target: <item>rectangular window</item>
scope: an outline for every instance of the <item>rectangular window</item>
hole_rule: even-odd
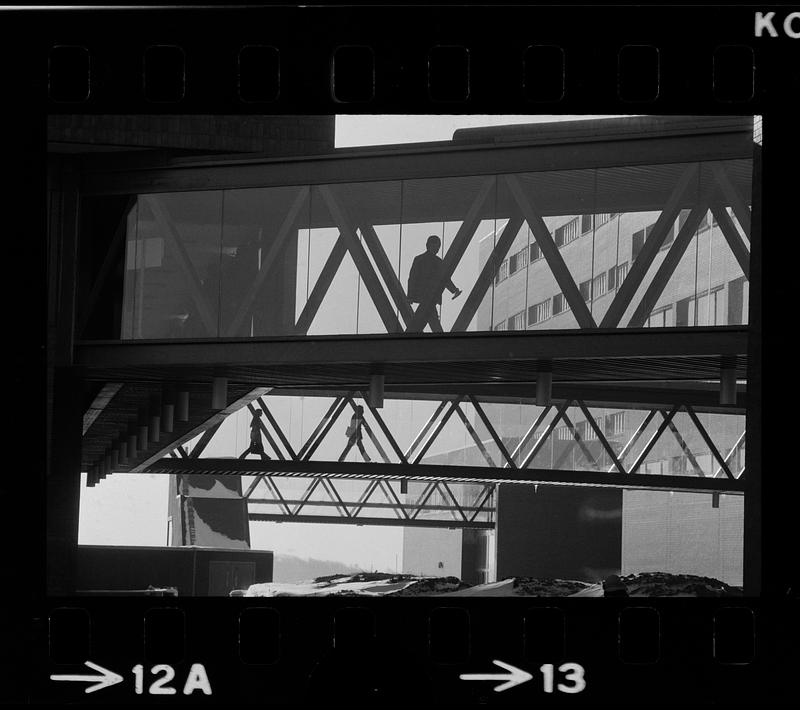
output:
[[[646,323],[646,327],[668,327],[672,325],[672,313],[673,307],[672,304],[652,311]]]
[[[495,284],[498,284],[507,278],[509,274],[509,264],[508,260],[504,260],[500,266],[498,270],[497,274],[495,278]]]
[[[593,441],[597,440],[597,436],[594,429],[591,425],[588,420],[586,420],[579,423],[576,428],[579,433],[581,437],[584,441]]]
[[[548,299],[532,306],[528,310],[528,324],[533,325],[541,322],[547,319],[551,316],[551,299]]]
[[[588,302],[591,297],[591,280],[587,280],[579,283],[579,290],[584,300]]]
[[[531,263],[541,258],[542,254],[539,246],[535,242],[529,246],[529,259]]]
[[[584,234],[592,230],[592,214],[585,214],[581,216],[581,234]]]
[[[509,275],[513,274],[527,266],[528,251],[527,247],[509,257]]]
[[[592,298],[596,298],[603,294],[607,292],[606,283],[607,283],[606,278],[607,274],[604,270],[602,273],[595,277],[592,281]]]
[[[507,324],[507,330],[525,330],[525,310],[515,314],[508,319]]]
[[[628,262],[623,263],[615,266],[608,270],[607,275],[607,289],[611,290],[619,287],[627,275],[628,269]]]
[[[555,230],[554,236],[554,240],[557,247],[561,247],[569,243],[574,240],[579,236],[579,222],[580,218],[576,217],[570,221]]]
[[[616,213],[602,213],[595,216],[594,225],[596,228],[601,226],[607,223],[613,219],[616,215]]]
[[[559,293],[554,296],[552,300],[552,311],[553,315],[554,315],[570,310],[570,306],[563,293]]]
[[[625,411],[621,412],[617,412],[606,416],[604,426],[606,436],[615,436],[623,434],[625,431]]]

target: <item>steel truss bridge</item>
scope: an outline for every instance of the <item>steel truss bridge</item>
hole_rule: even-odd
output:
[[[101,164],[85,176],[82,192],[95,197],[138,194],[173,247],[208,337],[183,340],[76,341],[73,364],[94,387],[94,397],[84,416],[81,464],[93,486],[112,472],[255,476],[246,491],[253,520],[492,527],[496,484],[539,484],[701,492],[711,495],[742,495],[758,486],[758,474],[738,464],[746,436],[744,427],[722,445],[701,418],[746,414],[751,395],[741,383],[752,381],[754,347],[748,326],[643,328],[709,209],[745,279],[750,277],[751,250],[758,242],[757,225],[744,194],[751,178],[752,138],[739,119],[712,119],[656,138],[600,132],[578,152],[548,143],[453,150],[451,154],[378,155],[288,163],[213,162],[107,171]],[[264,295],[279,244],[295,222],[307,190],[285,206],[273,250],[266,254],[227,331],[216,333],[197,273],[157,192],[244,188],[296,183],[311,174],[326,211],[325,222],[308,226],[335,229],[338,235],[308,299],[286,333],[272,337],[236,337],[236,329]],[[618,181],[595,195],[592,212],[659,211],[650,233],[599,322],[593,315],[544,218],[586,212],[586,206],[567,176],[572,169],[624,167]],[[444,256],[441,276],[414,312],[375,229],[387,221],[379,205],[353,199],[352,184],[413,174],[419,178],[489,175],[468,195],[447,195],[422,205],[408,221],[455,220],[461,223]],[[545,262],[578,325],[564,331],[466,332],[523,223],[528,225]],[[308,331],[348,253],[386,332],[372,335],[312,336]],[[433,316],[437,294],[455,272],[482,219],[499,216],[487,206],[495,186],[507,195],[505,222],[448,333]],[[227,418],[244,408],[263,411],[261,430],[272,460],[202,456]],[[335,460],[339,455],[321,454],[337,421],[349,415],[359,401],[366,405],[365,438],[379,455],[374,463]],[[436,401],[434,411],[406,447],[366,390],[380,376],[382,397]],[[328,397],[332,403],[309,436],[294,445],[269,400],[274,396]],[[537,403],[537,384],[544,371],[552,381],[552,390],[522,431],[511,436],[493,424],[485,409],[506,402]],[[475,458],[470,464],[437,462],[428,454],[450,421],[463,425]],[[638,411],[644,417],[625,442],[611,442],[595,411],[602,407]],[[127,210],[76,323],[86,324],[123,242]],[[647,473],[648,453],[668,438],[688,463],[680,475]],[[532,165],[561,170],[562,191],[542,180],[534,191],[516,175]],[[687,420],[713,463],[704,468],[676,418]],[[732,401],[720,405],[722,371],[734,382]],[[360,481],[363,488],[356,496],[342,491],[343,481]],[[299,494],[286,489],[290,478],[308,481]],[[470,484],[470,498],[460,500],[453,484]],[[538,463],[547,449],[554,453],[548,465]],[[185,416],[167,416],[180,402]],[[124,446],[138,435],[138,447]]]

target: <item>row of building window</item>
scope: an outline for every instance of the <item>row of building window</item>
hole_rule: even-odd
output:
[[[625,412],[621,411],[604,416],[599,416],[595,417],[595,421],[599,429],[601,429],[606,437],[618,436],[625,433]],[[580,437],[584,441],[594,441],[598,439],[596,432],[589,421],[586,420],[575,423],[575,429]],[[556,427],[554,433],[556,438],[561,441],[570,440],[575,439],[572,431],[567,425]]]
[[[556,246],[560,248],[589,232],[613,219],[619,213],[605,213],[596,215],[582,215],[573,219],[556,229],[553,235]],[[538,244],[533,243],[505,259],[498,269],[495,278],[495,285],[543,257],[542,252]],[[641,251],[656,222],[634,232],[632,236],[632,262],[636,259]],[[686,209],[680,212],[678,222],[670,227],[660,249],[669,248],[688,217],[690,210]],[[710,222],[707,212],[698,224],[697,232],[717,224],[712,214]]]
[[[529,326],[538,324],[551,317],[570,310],[570,305],[563,293],[559,293],[551,298],[546,299],[529,307],[527,311],[527,322],[524,309],[495,325],[494,330],[522,330]],[[627,274],[629,265],[625,263],[617,265],[595,277],[579,284],[579,290],[585,301],[593,300],[606,293],[617,288],[622,282]]]
[[[641,251],[655,224],[653,223],[644,228],[633,233],[632,238],[632,261],[635,261]],[[691,210],[685,209],[680,212],[677,224],[673,224],[668,231],[662,244],[660,249],[665,249],[672,245],[675,237],[683,226]],[[708,217],[708,211],[703,216],[696,231],[701,231],[711,226],[715,226],[717,223],[713,213],[710,223]]]
[[[597,215],[587,214],[576,217],[554,230],[553,235],[555,245],[560,248],[582,236],[592,231],[593,227],[598,227],[605,224],[615,217],[619,213],[602,213]],[[498,268],[495,278],[495,285],[499,283],[542,257],[542,253],[538,244],[534,242],[505,259]]]

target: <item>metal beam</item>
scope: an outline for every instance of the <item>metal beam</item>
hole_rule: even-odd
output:
[[[458,405],[456,412],[481,453],[488,466],[492,467],[496,467],[496,465],[477,433],[472,426],[467,417]]]
[[[611,459],[614,465],[620,473],[626,473],[621,463],[601,430],[597,424],[596,421],[583,401],[578,401],[577,403],[584,415],[586,420],[590,425],[594,431],[598,439]]]
[[[634,432],[618,456],[618,460],[620,463],[624,460],[628,453],[636,443],[651,421],[659,410],[657,409],[652,409],[645,417]],[[623,468],[622,470],[628,473]]]
[[[440,512],[448,512],[454,509],[451,505],[429,505],[421,506],[409,503],[396,502],[381,503],[350,501],[344,501],[345,506],[359,506],[365,509],[382,509],[386,510],[397,509],[416,509],[421,508],[425,511]],[[254,498],[250,496],[247,501],[254,504],[273,505],[282,503],[293,504],[301,502],[297,499],[265,498]],[[462,510],[475,513],[486,512],[493,512],[494,508],[487,508],[483,504],[473,506],[461,506]],[[313,506],[330,507],[340,507],[341,503],[334,500],[328,501],[314,501]],[[480,497],[485,498],[486,488],[491,494],[492,486],[487,486]],[[386,481],[381,481],[386,485]]]
[[[705,475],[691,450],[688,446],[675,425],[673,420],[669,420],[668,426],[685,455],[690,462],[694,471],[695,475],[702,477],[706,476]]]
[[[407,329],[413,320],[414,312],[408,301],[407,295],[401,284],[377,234],[373,226],[362,220],[357,223],[365,242],[396,306]],[[431,318],[428,323],[434,328],[435,321]]]
[[[256,387],[245,395],[232,403],[222,410],[216,411],[200,425],[195,427],[184,434],[170,441],[164,441],[162,436],[162,445],[153,454],[142,460],[126,472],[130,473],[139,473],[161,460],[172,450],[179,448],[185,443],[204,433],[208,429],[220,423],[229,416],[247,405],[258,397],[266,394],[273,388],[269,387]]]
[[[398,457],[401,463],[408,463],[406,456],[402,450],[380,414],[379,410],[371,405],[368,398],[363,398],[360,392],[356,395],[361,397],[370,411]]]
[[[653,126],[643,126],[642,118],[614,119],[614,126],[599,128],[595,120],[582,131],[560,126],[538,130],[536,138],[511,144],[472,144],[418,145],[371,151],[369,155],[356,151],[339,151],[334,155],[290,159],[238,157],[172,159],[169,166],[149,166],[133,163],[120,171],[118,155],[107,169],[100,160],[94,160],[96,167],[83,170],[81,188],[84,194],[126,194],[186,190],[202,190],[368,181],[527,172],[534,166],[540,171],[639,165],[672,164],[680,162],[752,158],[752,120],[735,117],[678,119],[647,119]],[[575,209],[560,214],[581,214],[580,196],[576,196]],[[664,124],[680,120],[684,125],[674,128]],[[580,140],[580,150],[576,149],[574,140]]]
[[[422,441],[440,414],[447,404],[449,400],[442,400],[426,422],[410,445],[404,455],[404,459],[408,460]]]
[[[673,225],[692,190],[696,188],[696,184],[699,167],[697,163],[691,163],[684,171],[674,188],[670,197],[664,206],[651,232],[621,285],[600,324],[602,328],[616,327],[619,323],[644,279],[661,247],[668,231]]]
[[[267,277],[287,239],[304,203],[308,200],[310,190],[309,186],[302,186],[299,191],[277,233],[270,243],[266,256],[262,259],[259,272],[240,302],[239,307],[227,330],[226,335],[230,336],[235,334],[254,301],[266,282]]]
[[[746,205],[732,183],[724,164],[718,161],[711,163],[712,169],[716,182],[722,189],[723,193],[731,206],[748,240],[751,241],[751,212]]]
[[[546,405],[539,414],[534,422],[528,430],[522,437],[511,455],[512,460],[516,461],[517,456],[519,455],[524,447],[535,433],[541,423],[549,412],[553,405]],[[514,468],[517,466],[511,466],[507,463],[502,467],[507,468]]]
[[[552,433],[571,403],[571,400],[566,400],[559,406],[553,419],[550,421],[542,435],[537,441],[520,464],[519,469],[527,469],[528,466],[542,448],[545,442]]]
[[[744,242],[724,207],[717,205],[712,205],[711,209],[724,236],[745,277],[749,279],[749,270],[750,253],[748,248]]]
[[[337,201],[330,186],[325,185],[318,188],[342,237],[343,237],[358,272],[388,333],[399,333],[403,331],[392,306],[380,281],[375,273],[356,232],[355,226],[343,207]]]
[[[666,429],[670,424],[672,419],[681,407],[677,405],[666,414],[661,410],[659,410],[663,418],[662,423],[653,435],[645,445],[639,456],[634,463],[628,470],[628,476],[632,475],[636,473],[647,455]]]
[[[451,329],[451,332],[466,331],[470,324],[494,278],[496,272],[511,247],[524,220],[521,215],[515,215],[508,220],[501,234],[475,282]]]
[[[248,513],[249,520],[257,522],[295,523],[342,524],[361,526],[391,526],[458,529],[459,528],[494,530],[495,524],[491,522],[448,520],[438,520],[427,518],[420,519],[351,517],[312,515],[293,515],[289,516],[274,514]]]
[[[734,478],[725,461],[705,428],[690,405],[684,407],[695,425],[712,454],[720,464],[725,473],[728,478]]]
[[[724,463],[727,465],[732,459],[734,455],[738,450],[744,441],[746,434],[746,429],[745,429],[735,443],[728,454],[724,457]],[[718,477],[723,471],[723,467],[719,467],[713,475],[714,477]]]
[[[302,311],[295,324],[294,331],[295,335],[306,335],[333,280],[347,252],[347,246],[344,237],[340,234],[331,251],[319,275]]]
[[[433,430],[430,435],[421,448],[414,459],[413,463],[416,464],[421,460],[440,433],[462,400],[461,396],[451,402],[450,408],[446,411]]]
[[[585,329],[595,329],[597,325],[571,274],[542,217],[542,213],[534,203],[530,195],[524,193],[521,186],[515,176],[507,175],[503,177],[514,199],[520,208],[551,271],[570,306],[580,328]]]
[[[472,404],[484,425],[497,446],[501,454],[505,459],[509,467],[515,468],[516,464],[506,448],[502,440],[497,433],[480,404],[474,396],[470,395],[468,398]]]
[[[205,449],[222,424],[222,420],[215,424],[204,431],[199,440],[192,449],[190,457],[193,458],[198,458]],[[247,406],[252,407],[249,403]]]
[[[707,201],[703,201],[691,210],[673,243],[670,247],[629,322],[628,327],[643,327],[646,320],[661,296],[669,280],[672,276],[687,248],[696,234],[697,228],[702,218],[708,211]]]
[[[438,298],[451,278],[469,244],[472,240],[479,225],[487,202],[492,195],[492,189],[495,185],[495,179],[490,177],[485,180],[478,191],[442,260],[441,272],[436,280],[429,283],[426,288],[422,300],[416,310],[412,322],[406,330],[410,332],[422,331],[430,317]]]
[[[471,466],[424,464],[412,465],[325,461],[267,461],[252,459],[172,459],[166,458],[149,466],[145,472],[167,474],[186,473],[210,475],[259,475],[263,473],[277,477],[314,478],[320,477],[377,481],[406,479],[421,481],[447,481],[471,483],[507,483],[605,487],[620,489],[646,489],[740,493],[744,490],[744,483],[736,480],[709,477],[635,474],[620,476],[616,473],[543,469],[516,470]]]
[[[291,459],[295,460],[299,458],[298,454],[296,454],[293,448],[264,401],[260,396],[257,400],[262,410],[275,430],[279,438],[286,449]]]
[[[299,455],[304,459],[309,459],[320,445],[344,409],[347,403],[346,399],[342,398],[330,416],[327,413],[318,427],[312,435],[313,436],[319,432],[314,440],[309,439],[308,443],[308,448],[303,447]]]
[[[209,336],[214,338],[217,334],[217,323],[212,316],[208,303],[202,291],[202,286],[191,259],[180,235],[163,207],[159,202],[159,197],[152,195],[143,195],[139,198],[149,207],[157,222],[164,229],[165,241],[169,242],[174,246],[178,264],[187,280],[188,291],[197,309]]]
[[[123,341],[79,344],[76,349],[76,365],[91,368],[117,368],[147,366],[267,366],[309,364],[329,365],[361,363],[372,366],[376,363],[426,363],[536,360],[638,357],[747,355],[747,328],[743,326],[654,328],[632,329],[618,328],[581,331],[512,331],[504,333],[486,332],[357,336],[314,336],[303,338],[258,338],[194,341]]]

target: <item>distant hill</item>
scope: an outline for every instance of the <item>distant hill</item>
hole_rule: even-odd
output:
[[[274,558],[273,581],[279,583],[294,583],[311,580],[317,577],[339,574],[349,575],[364,571],[359,568],[351,566],[345,563],[329,560],[305,559],[289,555],[275,554]]]

